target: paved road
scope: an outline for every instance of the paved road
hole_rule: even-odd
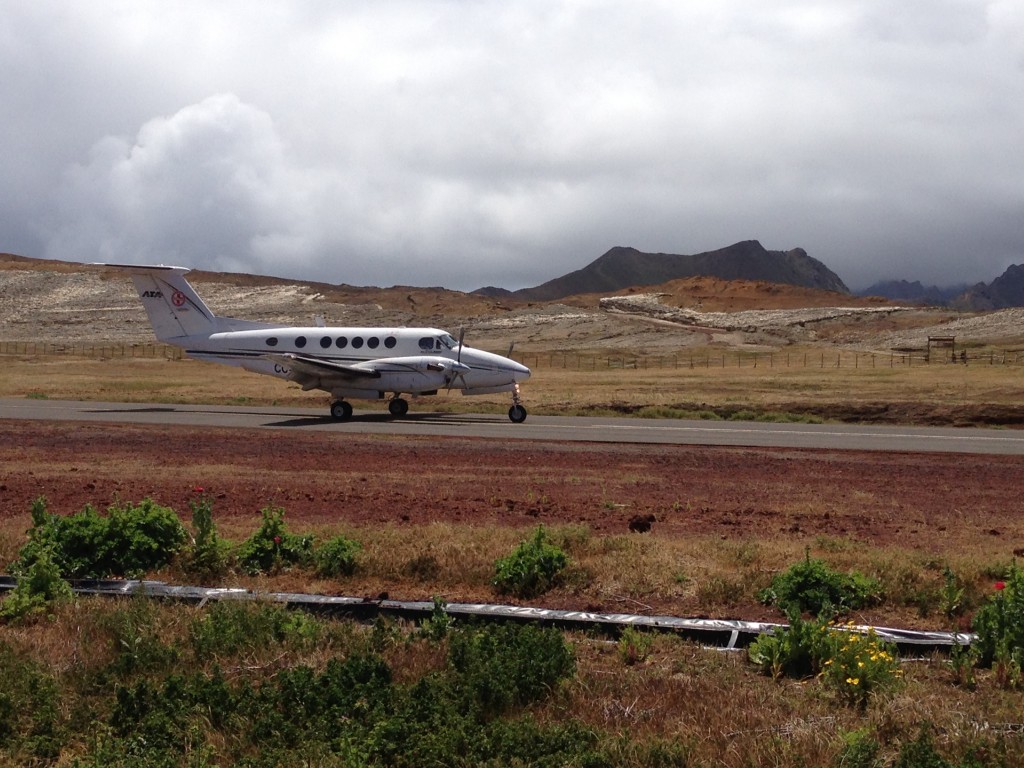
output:
[[[293,430],[298,432],[319,431],[408,435],[467,436],[499,440],[574,441],[824,449],[1024,455],[1024,431],[986,429],[784,424],[612,418],[531,416],[524,424],[514,425],[501,415],[411,413],[403,419],[394,419],[381,412],[382,408],[357,410],[352,422],[334,422],[321,409],[231,406],[158,405],[0,398],[0,418],[76,422],[80,421]]]

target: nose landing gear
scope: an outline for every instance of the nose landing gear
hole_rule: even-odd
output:
[[[527,417],[527,412],[525,408],[521,403],[519,387],[517,383],[512,393],[513,404],[508,413],[509,419],[514,423],[523,423]]]

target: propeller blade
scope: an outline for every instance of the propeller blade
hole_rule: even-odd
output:
[[[459,342],[459,346],[457,354],[457,358],[456,362],[461,364],[461,355],[463,344],[465,332],[465,327],[461,327],[460,330],[458,342]]]
[[[515,342],[514,341],[514,340],[510,342],[510,343],[506,357],[511,358],[511,357]]]

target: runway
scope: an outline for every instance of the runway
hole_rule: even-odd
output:
[[[829,424],[821,425],[588,417],[530,416],[524,424],[512,424],[504,415],[446,414],[413,411],[399,420],[388,415],[380,404],[373,408],[357,409],[351,422],[334,422],[321,408],[122,403],[1,398],[0,419],[171,425],[312,432],[483,438],[493,440],[562,441],[684,445],[732,446],[802,449],[1024,455],[1024,431],[988,429],[845,425]]]

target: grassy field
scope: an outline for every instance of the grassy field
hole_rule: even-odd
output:
[[[594,731],[604,766],[893,766],[1013,766],[1024,762],[1020,673],[977,669],[969,681],[943,655],[903,661],[901,684],[872,697],[864,708],[851,706],[820,678],[772,680],[739,654],[724,654],[664,635],[637,642],[640,651],[603,638],[572,635],[576,672],[544,697],[505,714],[519,727],[531,720],[546,729],[578,726]],[[48,621],[1,628],[0,641],[0,754],[0,762],[70,765],[146,764],[146,736],[117,720],[126,702],[135,701],[148,728],[163,725],[174,745],[159,753],[162,764],[221,765],[244,759],[250,764],[339,765],[362,763],[286,745],[280,731],[249,743],[242,725],[218,723],[216,713],[193,704],[154,723],[163,710],[144,693],[180,688],[183,668],[207,687],[225,677],[226,697],[251,686],[267,701],[278,674],[307,667],[320,675],[328,663],[370,650],[385,660],[398,684],[411,687],[426,674],[440,675],[447,640],[430,642],[402,624],[301,626],[301,638],[285,632],[211,657],[200,657],[192,634],[210,608],[124,604],[86,599],[59,608]],[[847,413],[850,407],[905,402],[945,410],[1017,407],[1024,392],[1020,366],[937,364],[932,366],[856,368],[659,368],[584,370],[539,366],[522,390],[527,406],[535,414],[614,413],[669,416],[715,411]],[[749,603],[774,572],[803,555],[796,543],[771,540],[728,541],[706,536],[675,542],[632,536],[597,536],[572,525],[551,532],[575,563],[569,575],[622,598],[622,612],[641,611],[644,598],[658,592],[705,611]],[[200,362],[9,356],[0,361],[0,396],[172,403],[259,404],[318,407],[328,398],[273,379]],[[483,589],[491,578],[494,559],[513,548],[521,533],[435,524],[426,527],[339,531],[364,542],[360,576],[343,585],[299,571],[232,581],[258,590],[353,591],[388,583],[396,594],[423,586],[408,574],[414,552],[431,551],[437,571],[431,588],[455,598],[466,588]],[[967,586],[964,600],[974,608],[988,598],[987,590],[1006,564],[988,552],[951,551],[942,563],[924,553],[821,537],[813,549],[839,569],[856,569],[880,577],[888,598],[908,615],[925,611],[939,625],[954,596],[943,592],[942,564],[950,565]],[[422,400],[414,409],[504,411],[507,397],[467,398],[455,393]],[[24,542],[21,528],[0,531],[0,557],[10,561]],[[238,542],[251,532],[238,521],[222,533]],[[186,578],[172,569],[154,576],[178,582]],[[260,763],[259,752],[269,743],[276,748]],[[320,538],[340,532],[317,529]]]
[[[935,363],[930,365],[858,367],[813,366],[675,367],[580,369],[541,365],[522,389],[527,408],[534,414],[635,413],[646,416],[709,415],[711,410],[769,412],[811,412],[827,419],[830,409],[841,415],[859,407],[913,403],[927,410],[982,409],[987,406],[1018,407],[1024,400],[1024,367],[993,364],[956,365]],[[325,393],[303,393],[297,385],[220,365],[189,360],[140,359],[107,359],[55,356],[26,357],[4,356],[0,370],[0,396],[143,402],[219,404],[258,404],[317,407],[329,399]],[[444,393],[421,400],[417,409],[447,411],[504,411],[509,401],[506,396],[463,397],[459,392]]]

